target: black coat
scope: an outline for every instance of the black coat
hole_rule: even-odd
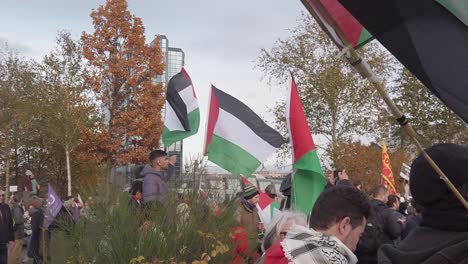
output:
[[[374,212],[378,212],[379,216],[383,223],[383,229],[388,240],[395,240],[399,238],[402,232],[403,228],[403,224],[398,221],[398,217],[394,210],[387,207],[383,202],[379,200],[374,199],[370,201],[371,205],[374,210]]]
[[[21,239],[25,237],[24,224],[24,212],[23,208],[16,203],[14,203],[11,210],[12,211],[12,215],[14,222],[14,233],[15,239]]]
[[[30,241],[30,247],[27,253],[28,253],[28,257],[35,258],[40,258],[41,254],[40,250],[40,246],[42,234],[42,230],[44,218],[44,214],[42,209],[38,208],[39,209],[32,209],[31,214],[32,220],[31,218],[32,233]]]
[[[402,264],[425,263],[429,264],[460,263],[468,263],[468,232],[454,232],[439,230],[427,227],[416,227],[405,239],[395,246],[388,244],[384,245],[379,249],[378,256],[379,264],[386,264],[395,263]]]
[[[14,241],[14,235],[13,220],[10,208],[7,204],[3,203],[0,203],[0,243],[6,243],[10,241]]]

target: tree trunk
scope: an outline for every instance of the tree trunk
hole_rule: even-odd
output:
[[[10,181],[9,183],[10,175],[10,150],[8,149],[7,151],[5,168],[5,172],[6,182],[5,181],[6,187],[5,194],[5,198],[4,202],[7,203],[8,203],[9,199]]]
[[[71,177],[70,160],[70,152],[67,144],[65,147],[66,158],[67,176],[67,180],[68,186],[67,190],[68,192],[68,196],[70,196],[72,195],[71,188]]]

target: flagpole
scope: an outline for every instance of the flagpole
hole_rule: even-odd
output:
[[[207,116],[205,127],[205,136],[203,148],[203,156],[204,158],[207,150],[207,147],[206,142],[207,144],[208,129],[210,113],[211,103],[211,98],[213,90],[212,87],[213,86],[212,82],[210,82],[210,86],[208,94],[208,104],[207,113],[206,118]]]
[[[333,28],[344,45],[344,55],[353,68],[365,79],[369,80],[369,81],[379,93],[390,111],[403,130],[411,139],[425,159],[436,172],[462,204],[468,211],[468,203],[440,168],[425,151],[423,147],[417,139],[417,135],[415,131],[404,115],[387,93],[382,81],[372,70],[365,60],[359,55],[344,35],[334,20],[319,0],[309,0],[315,3],[316,7],[321,14],[332,27]],[[323,23],[317,18],[318,16],[312,8],[307,8],[322,28],[324,28]],[[301,0],[305,4],[306,8],[305,0]]]
[[[292,90],[292,85],[293,81],[295,83],[293,75],[291,71],[290,70],[291,80],[291,85],[289,91],[287,103],[286,108],[286,117],[288,129],[291,148],[291,158],[292,162],[291,164],[292,168],[291,173],[291,188],[293,192],[292,195],[294,204],[293,205],[295,210],[297,210],[297,196],[294,178],[295,178],[294,157],[294,146],[293,144],[291,130],[289,117],[290,115],[290,105]]]

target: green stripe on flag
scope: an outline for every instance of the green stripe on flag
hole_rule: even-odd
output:
[[[209,160],[215,163],[221,167],[235,175],[243,175],[246,177],[250,176],[261,164],[255,157],[245,150],[229,141],[215,134],[214,134],[212,139],[209,145],[207,153]]]
[[[436,0],[437,2],[443,6],[448,10],[455,16],[460,20],[467,26],[468,26],[468,1],[464,0]]]
[[[363,27],[358,41],[356,48],[359,48],[366,44],[372,40],[373,40],[373,37],[369,31],[364,28]]]
[[[301,159],[294,164],[295,171],[293,179],[292,198],[292,206],[309,216],[314,204],[318,197],[324,189],[325,185],[325,181],[316,150],[313,150],[304,155]]]
[[[189,123],[191,130],[190,132],[182,131],[169,131],[165,126],[164,128],[162,138],[163,144],[167,147],[173,144],[174,143],[182,140],[197,133],[199,128],[200,118],[199,108],[196,108],[196,109],[189,113],[188,115]]]

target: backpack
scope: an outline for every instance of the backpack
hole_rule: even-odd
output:
[[[376,256],[378,250],[381,245],[390,241],[384,230],[385,226],[385,220],[383,214],[386,208],[378,207],[372,207],[372,212],[367,222],[367,224],[357,246],[356,253],[361,264],[361,256]]]

